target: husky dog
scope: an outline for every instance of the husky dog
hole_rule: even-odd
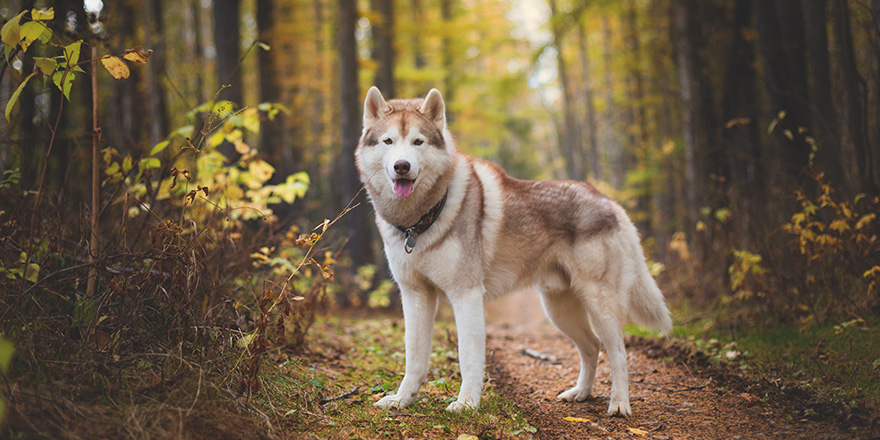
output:
[[[424,99],[385,100],[378,89],[372,86],[365,99],[362,136],[355,154],[358,170],[376,212],[376,220],[393,277],[400,287],[405,323],[405,375],[396,393],[384,397],[375,404],[379,408],[406,407],[414,402],[428,375],[434,320],[440,295],[445,294],[452,306],[458,334],[462,384],[456,401],[447,406],[448,412],[479,407],[484,378],[486,333],[483,306],[489,299],[517,289],[534,286],[539,290],[546,315],[577,347],[581,362],[577,385],[557,396],[562,401],[584,401],[592,391],[601,341],[605,345],[611,369],[612,385],[608,414],[630,415],[627,366],[622,327],[628,317],[644,326],[670,333],[673,326],[661,292],[649,273],[636,230],[622,208],[586,183],[570,181],[535,182],[511,178],[498,165],[460,153],[446,124],[445,105],[440,93],[433,88]]]

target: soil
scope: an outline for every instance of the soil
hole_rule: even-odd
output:
[[[817,404],[807,393],[796,390],[786,392],[758,378],[748,377],[731,366],[711,364],[705,356],[695,354],[681,342],[653,340],[628,336],[627,345],[632,417],[610,417],[606,413],[610,391],[610,371],[604,349],[600,354],[593,396],[583,403],[557,402],[556,395],[574,385],[578,376],[579,360],[573,344],[546,320],[536,292],[521,292],[490,303],[488,314],[487,367],[492,385],[502,395],[513,401],[537,430],[535,437],[541,439],[634,438],[687,438],[691,439],[740,438],[880,438],[877,426],[864,426],[865,417],[854,417],[830,405]],[[530,350],[531,356],[523,354],[524,349]],[[549,359],[538,359],[542,355]]]

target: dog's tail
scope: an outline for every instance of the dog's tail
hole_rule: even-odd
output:
[[[667,336],[671,336],[673,327],[669,311],[662,293],[650,273],[646,264],[642,261],[636,266],[637,278],[630,293],[630,317],[636,323],[642,326],[657,330]]]

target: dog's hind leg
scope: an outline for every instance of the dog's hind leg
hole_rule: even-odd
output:
[[[405,374],[396,394],[386,396],[374,404],[380,408],[402,408],[415,402],[421,387],[427,380],[430,358],[434,321],[438,304],[438,297],[435,292],[424,293],[401,287],[401,294],[405,325]]]
[[[591,328],[587,311],[582,302],[573,291],[565,290],[546,292],[542,290],[541,295],[542,304],[551,322],[577,346],[581,364],[579,376],[575,387],[563,392],[557,396],[557,400],[570,401],[585,401],[592,392],[595,375],[600,344],[599,340]]]
[[[613,415],[630,416],[632,411],[629,400],[629,381],[626,360],[626,352],[623,337],[622,320],[611,312],[606,310],[591,308],[591,316],[592,322],[601,341],[605,346],[611,371],[612,386],[608,414]]]

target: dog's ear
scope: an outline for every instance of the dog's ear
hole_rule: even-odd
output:
[[[445,106],[443,99],[440,93],[437,89],[431,89],[425,99],[419,111],[435,124],[440,130],[444,129],[446,125]]]
[[[380,117],[386,113],[388,106],[383,96],[377,87],[373,86],[368,90],[364,105],[363,124],[365,129],[371,126],[380,119]]]

